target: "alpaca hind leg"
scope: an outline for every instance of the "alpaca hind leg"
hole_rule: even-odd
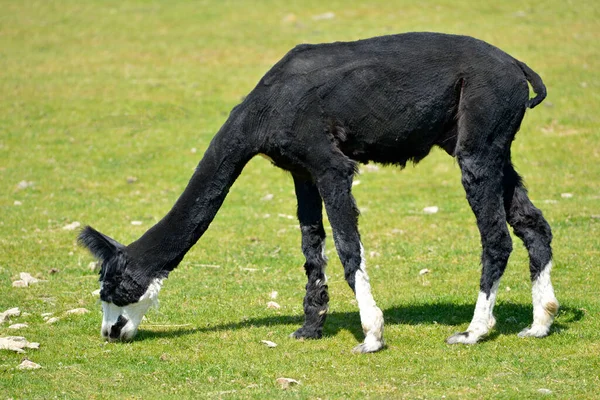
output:
[[[519,333],[519,337],[543,337],[547,335],[559,307],[550,278],[550,274],[552,266],[552,252],[551,245],[552,235],[550,227],[540,211],[531,202],[521,178],[509,161],[504,168],[504,198],[507,221],[513,228],[514,232],[523,242],[529,254],[532,285],[533,315],[533,324]]]
[[[457,128],[458,136],[455,152],[462,174],[461,180],[466,192],[467,199],[475,215],[480,235],[482,247],[480,289],[472,321],[466,331],[449,337],[447,343],[474,344],[490,332],[496,322],[493,313],[500,280],[505,270],[512,248],[512,241],[507,227],[506,214],[504,203],[504,190],[503,171],[510,153],[510,147],[524,117],[528,91],[523,85],[519,88],[495,87],[496,93],[492,95],[481,88],[482,81],[478,82],[475,78],[472,82],[464,81],[459,100]],[[497,102],[500,97],[503,101]]]
[[[458,333],[448,338],[447,343],[474,344],[486,335],[494,326],[496,321],[493,315],[493,311],[500,279],[504,272],[510,254],[512,250],[512,242],[507,228],[502,195],[502,182],[501,165],[498,159],[471,155],[463,156],[459,155],[458,159],[462,174],[462,182],[466,192],[469,203],[476,217],[481,237],[482,249],[482,272],[480,282],[480,291],[471,323],[465,332]]]
[[[295,191],[298,203],[298,217],[302,234],[302,250],[306,260],[304,267],[308,280],[303,304],[305,317],[305,321],[302,327],[290,335],[296,338],[320,338],[327,315],[329,298],[328,293],[327,278],[325,274],[325,269],[327,260],[325,254],[325,232],[322,220],[322,200],[316,186],[311,182],[294,176]]]

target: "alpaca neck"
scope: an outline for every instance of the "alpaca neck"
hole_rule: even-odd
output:
[[[152,275],[166,275],[177,266],[187,252],[199,239],[208,228],[222,204],[230,188],[241,172],[243,168],[255,153],[249,143],[248,137],[241,134],[241,117],[232,115],[211,142],[184,191],[166,216],[150,229],[139,239],[127,247],[128,254],[139,268]]]

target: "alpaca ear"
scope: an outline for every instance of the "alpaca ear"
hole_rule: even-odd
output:
[[[79,244],[85,247],[98,259],[103,261],[108,260],[115,256],[118,252],[124,248],[124,246],[113,239],[97,231],[90,226],[86,226],[80,233],[78,236],[78,240]]]

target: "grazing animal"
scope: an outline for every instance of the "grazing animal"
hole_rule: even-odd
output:
[[[324,203],[346,279],[356,297],[365,338],[354,350],[358,352],[374,352],[384,347],[383,314],[373,298],[358,228],[358,212],[351,190],[358,163],[376,162],[404,167],[407,162],[419,162],[435,144],[457,159],[469,204],[475,214],[482,245],[480,290],[472,321],[467,330],[447,338],[448,343],[477,343],[495,324],[493,310],[500,280],[512,248],[507,222],[529,251],[533,299],[533,324],[519,336],[545,337],[559,308],[550,279],[552,259],[550,226],[529,198],[522,180],[512,165],[510,147],[527,109],[535,107],[547,96],[541,77],[526,65],[490,44],[470,37],[431,33],[406,33],[351,42],[297,46],[267,72],[250,94],[234,110],[211,142],[184,192],[165,217],[127,247],[87,226],[78,238],[102,263],[100,277],[103,312],[102,335],[110,339],[132,339],[143,316],[157,296],[162,282],[206,231],[242,169],[254,155],[264,154],[277,166],[290,172],[294,181],[307,279],[304,307],[305,323],[291,335],[297,338],[320,338],[328,309],[328,294],[322,204]],[[530,99],[528,81],[537,95]]]

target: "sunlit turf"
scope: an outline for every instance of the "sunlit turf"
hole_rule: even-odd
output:
[[[30,327],[16,332],[1,324],[0,336],[20,334],[42,346],[23,355],[0,350],[0,398],[267,398],[280,397],[303,398],[594,398],[600,390],[600,274],[600,192],[599,75],[600,7],[591,1],[560,2],[376,1],[366,2],[128,1],[0,1],[0,306],[0,312],[17,305],[26,314],[11,321],[28,323]],[[186,184],[209,141],[232,109],[278,59],[297,43],[348,40],[416,30],[469,34],[488,41],[527,63],[542,76],[550,92],[545,103],[528,112],[513,147],[514,162],[553,229],[555,260],[553,280],[562,307],[550,336],[544,340],[520,339],[515,335],[531,322],[531,297],[526,253],[518,241],[501,284],[496,314],[498,325],[487,340],[476,346],[447,346],[443,339],[468,326],[479,286],[479,236],[453,160],[438,149],[416,167],[363,170],[353,190],[362,214],[360,222],[374,294],[386,317],[386,349],[376,354],[356,355],[350,351],[363,338],[356,303],[345,281],[327,227],[331,307],[322,341],[295,341],[287,336],[301,325],[305,278],[300,243],[291,178],[260,157],[249,163],[208,231],[164,284],[160,309],[149,313],[135,342],[109,345],[100,340],[100,308],[91,292],[98,288],[97,275],[87,268],[92,258],[76,245],[76,233],[62,228],[75,221],[91,225],[125,243],[133,241],[167,212]],[[47,281],[27,288],[10,287],[22,271]],[[283,392],[274,381],[281,376],[297,379],[302,384]],[[42,366],[38,371],[20,371],[15,367],[26,357]],[[91,311],[87,315],[64,317],[64,312],[81,306]],[[278,291],[279,310],[266,308],[272,291]],[[50,312],[62,319],[52,325],[46,324],[40,314]],[[427,216],[422,209],[435,204],[439,213]],[[271,350],[259,342],[264,338],[279,344]],[[21,181],[32,182],[25,190],[17,187]],[[333,18],[314,18],[332,12]],[[426,267],[431,274],[418,275]]]

